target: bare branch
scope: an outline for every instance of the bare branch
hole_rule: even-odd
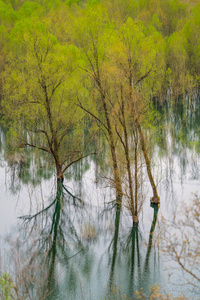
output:
[[[51,204],[42,210],[37,213],[33,215],[30,215],[20,216],[19,219],[23,219],[25,221],[29,221],[46,211],[50,208],[52,207],[50,206],[54,206],[52,205],[56,202],[56,198]]]
[[[66,166],[65,167],[63,171],[63,173],[72,165],[77,162],[86,157],[93,154],[96,154],[96,152],[92,153],[90,153],[83,156],[82,154],[79,158],[78,158],[75,160],[71,162]]]
[[[30,132],[38,133],[42,133],[46,136],[47,140],[48,143],[51,151],[52,151],[52,142],[51,144],[49,136],[46,130],[38,129],[39,130],[26,129]]]
[[[90,115],[97,121],[108,131],[108,129],[106,125],[95,115],[91,112],[82,106],[81,102],[79,100],[79,104],[75,104]]]
[[[49,153],[52,154],[52,152],[48,149],[44,147],[35,145],[27,142],[20,144],[19,147],[20,148],[26,147],[27,146],[41,150]]]

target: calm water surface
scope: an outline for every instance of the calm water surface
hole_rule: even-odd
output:
[[[167,146],[162,146],[164,142],[160,141],[155,145],[153,153],[154,171],[161,200],[160,208],[150,207],[151,190],[148,181],[144,179],[146,194],[145,200],[140,215],[139,228],[133,227],[131,215],[124,207],[120,213],[115,207],[111,208],[107,203],[115,199],[113,192],[104,181],[98,179],[95,164],[93,160],[88,159],[81,163],[74,172],[70,179],[66,179],[64,183],[62,204],[56,200],[56,182],[53,173],[33,184],[33,180],[25,182],[22,175],[18,178],[19,172],[7,160],[3,149],[1,155],[0,182],[1,190],[0,198],[1,206],[0,214],[1,258],[1,272],[8,271],[12,274],[18,268],[23,268],[26,263],[26,257],[37,254],[39,258],[33,266],[36,278],[40,273],[44,278],[44,286],[48,280],[48,289],[53,291],[45,299],[102,299],[117,287],[119,294],[125,294],[132,299],[135,299],[135,291],[143,288],[144,292],[148,293],[149,287],[154,284],[160,284],[168,292],[175,296],[182,292],[192,299],[199,299],[198,295],[191,291],[185,286],[181,286],[182,282],[181,272],[175,270],[173,274],[173,284],[169,284],[166,267],[176,267],[175,263],[160,253],[159,245],[152,241],[157,235],[162,215],[170,220],[182,205],[191,201],[192,193],[200,193],[200,167],[198,127],[198,108],[195,116],[188,111],[187,124],[180,122],[183,114],[181,106],[174,114],[166,109],[162,127]],[[10,244],[14,244],[18,238],[18,247],[23,255],[18,266],[15,258],[16,252]],[[42,274],[38,267],[43,262],[47,268]],[[37,174],[34,170],[34,164],[30,164],[28,171]],[[12,243],[5,243],[5,237],[9,236]],[[17,217],[26,216],[26,222]],[[29,218],[40,211],[43,211],[31,219]],[[71,196],[76,194],[77,198]],[[36,294],[34,299],[38,299]]]

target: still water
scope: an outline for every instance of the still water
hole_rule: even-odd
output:
[[[144,178],[145,198],[140,214],[138,228],[134,227],[130,214],[124,206],[120,213],[110,202],[115,199],[113,191],[97,172],[97,167],[94,160],[87,158],[74,168],[64,181],[64,186],[56,190],[56,181],[54,171],[49,165],[46,172],[38,179],[38,166],[31,159],[28,169],[23,172],[24,165],[14,161],[11,163],[2,146],[1,155],[0,180],[1,191],[0,198],[1,208],[0,212],[1,260],[1,273],[8,272],[13,275],[13,280],[22,284],[25,280],[31,291],[31,296],[25,299],[90,299],[94,300],[107,299],[122,299],[124,294],[131,299],[136,299],[135,292],[141,289],[147,294],[151,285],[160,284],[164,291],[176,296],[182,292],[191,299],[199,299],[198,290],[183,285],[182,271],[177,269],[177,264],[161,252],[159,244],[156,242],[163,216],[168,219],[172,219],[181,206],[190,202],[194,193],[200,194],[200,155],[199,130],[200,126],[199,109],[195,108],[192,114],[186,100],[186,104],[172,108],[156,107],[161,111],[162,123],[159,129],[160,137],[155,143],[152,153],[153,169],[156,180],[161,201],[160,208],[150,206],[151,191],[148,181]],[[62,201],[56,201],[58,193],[62,193]],[[168,279],[168,271],[172,272],[172,284]],[[2,132],[1,144],[5,143]],[[27,173],[30,178],[26,181]],[[114,297],[116,290],[118,296]],[[32,279],[32,287],[29,286]]]

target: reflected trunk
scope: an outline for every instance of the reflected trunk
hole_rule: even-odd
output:
[[[153,239],[154,232],[157,220],[158,212],[158,207],[159,209],[158,205],[154,205],[152,204],[154,210],[154,214],[152,223],[149,236],[149,240],[148,245],[146,257],[144,267],[145,267],[145,271],[146,273],[149,268],[149,260],[152,247]]]
[[[136,281],[135,275],[138,279],[139,278],[141,277],[141,273],[140,254],[139,243],[138,232],[138,228],[137,226],[136,228],[134,223],[131,232],[131,237],[132,241],[131,248],[131,268],[130,285],[130,289],[134,295],[135,291],[135,287]]]
[[[120,219],[121,211],[121,205],[117,203],[116,209],[115,222],[115,230],[113,240],[113,250],[111,266],[110,274],[109,285],[110,289],[111,289],[113,285],[113,281],[115,266],[117,255],[117,248],[118,244],[119,230]],[[119,202],[120,204],[120,201]]]
[[[50,235],[52,242],[48,252],[48,262],[49,266],[48,277],[48,284],[50,288],[54,290],[54,286],[56,282],[55,267],[56,258],[57,252],[57,244],[58,232],[60,220],[62,204],[62,194],[63,190],[62,185],[62,181],[58,180],[57,181],[57,190],[55,208],[52,220]]]

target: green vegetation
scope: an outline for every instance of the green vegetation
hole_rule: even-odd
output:
[[[0,295],[1,299],[8,300],[14,299],[13,298],[13,291],[12,291],[14,287],[14,283],[13,283],[11,278],[9,274],[6,273],[4,274],[0,277]]]
[[[19,167],[20,178],[26,183],[31,180],[36,183],[40,180],[39,176],[49,179],[55,170],[57,181],[57,189],[70,176],[69,172],[88,155],[93,159],[95,154],[104,156],[105,165],[98,168],[108,167],[104,175],[115,190],[116,196],[114,203],[116,208],[115,237],[117,241],[121,209],[123,205],[130,213],[134,227],[139,221],[139,214],[144,198],[143,184],[145,171],[152,189],[151,203],[156,206],[160,203],[155,176],[153,169],[151,141],[154,139],[161,149],[167,146],[167,130],[171,130],[182,145],[186,144],[199,150],[199,139],[192,140],[191,136],[182,134],[188,129],[186,105],[194,110],[200,86],[200,5],[197,0],[66,0],[34,0],[30,1],[0,0],[0,94],[1,122],[5,129],[8,141],[6,157],[12,166],[17,162],[27,167],[23,174]],[[38,181],[29,173],[33,163],[30,157],[30,148],[36,150],[34,154],[42,170],[38,171]],[[175,110],[178,105],[181,110],[181,116],[177,115],[176,129],[171,116],[166,115],[169,107]],[[1,282],[1,289],[6,296],[12,288],[4,275]],[[96,235],[95,229],[86,224],[82,234],[94,239]],[[168,129],[159,126],[163,116],[170,119],[172,126]],[[163,130],[161,140],[157,140],[157,132]],[[155,137],[150,136],[149,127]],[[83,169],[88,169],[87,162]],[[195,128],[197,134],[200,128]],[[152,293],[160,291],[155,289]]]
[[[155,122],[152,100],[162,103],[171,101],[171,99],[183,99],[187,94],[191,99],[199,90],[199,71],[200,67],[199,52],[200,28],[199,24],[200,14],[200,5],[194,1],[169,0],[164,2],[147,0],[115,1],[108,0],[96,1],[1,1],[0,6],[1,21],[0,26],[1,37],[0,58],[0,86],[2,122],[8,129],[8,135],[12,148],[30,147],[43,151],[53,159],[58,181],[63,181],[66,170],[76,163],[92,153],[97,153],[98,149],[91,149],[90,144],[95,141],[99,129],[105,136],[110,154],[110,161],[113,171],[109,174],[113,179],[117,202],[121,208],[122,198],[126,199],[126,206],[131,212],[134,222],[138,223],[138,209],[141,205],[139,166],[145,163],[153,195],[151,203],[160,203],[155,180],[152,172],[150,152],[145,130]],[[90,118],[90,130],[85,135],[85,130],[88,126],[88,118]]]

